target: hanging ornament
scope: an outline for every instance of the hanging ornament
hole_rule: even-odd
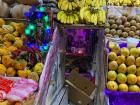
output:
[[[40,6],[39,9],[41,12],[45,12],[46,10],[46,8],[42,6]]]
[[[37,12],[36,15],[37,18],[40,19],[43,17],[43,13],[41,12]]]
[[[29,24],[29,29],[31,30],[35,30],[36,28],[37,27],[33,24]]]
[[[28,21],[27,26],[25,30],[25,34],[28,38],[27,42],[25,44],[31,48],[34,47],[38,48],[42,51],[46,51],[45,52],[49,49],[49,47],[48,43],[50,42],[52,33],[52,27],[51,29],[52,19],[52,14],[46,6],[41,5],[39,6],[32,6],[29,11],[25,13],[25,15]]]
[[[30,29],[26,28],[25,31],[25,33],[28,37],[31,33]]]
[[[49,20],[49,16],[47,15],[48,16],[44,16],[44,18],[43,18],[45,22],[48,22]]]

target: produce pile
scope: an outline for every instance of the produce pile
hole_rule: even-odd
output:
[[[108,70],[107,77],[108,81],[106,85],[109,90],[117,91],[130,92],[140,92],[140,47],[128,49],[127,47],[120,48],[118,45],[119,44],[115,44],[112,42],[110,42],[109,46],[111,50],[111,51],[108,55]]]
[[[108,4],[110,5],[121,6],[139,6],[140,4],[140,0],[108,0]]]
[[[105,10],[102,9],[102,7],[106,5],[106,1],[104,0],[75,0],[77,1],[71,0],[59,0],[58,3],[58,7],[60,10],[57,15],[57,19],[62,23],[67,24],[77,24],[82,23],[98,25],[103,25],[105,22],[106,18],[106,14]]]
[[[28,48],[28,46],[25,46],[24,43],[25,42],[27,38],[24,34],[24,30],[25,26],[24,23],[21,23],[11,22],[7,24],[5,20],[1,19],[0,20],[0,56],[0,75],[12,76],[13,77],[17,76],[26,78],[30,78],[36,81],[38,81],[43,68],[43,64],[40,59],[39,59],[41,55],[35,51],[39,52],[39,50],[37,49]]]
[[[120,37],[124,38],[129,37],[140,38],[140,16],[138,15],[134,16],[130,15],[126,12],[124,12],[121,17],[114,16],[112,15],[108,16],[108,21],[105,26],[106,27],[105,32],[106,36],[109,37]]]
[[[9,17],[21,19],[25,18],[24,15],[24,13],[28,11],[31,7],[29,4],[31,4],[26,2],[28,1],[29,2],[28,0],[24,1],[26,0],[0,0],[0,9],[4,11],[1,11],[0,13],[0,17],[7,18]],[[30,2],[36,2],[33,0],[31,1]],[[24,3],[24,4],[21,3],[25,2]],[[26,4],[28,5],[23,5]]]

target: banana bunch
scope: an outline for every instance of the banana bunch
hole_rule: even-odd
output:
[[[79,7],[77,2],[68,0],[59,0],[58,3],[58,7],[60,10],[67,11],[71,11],[77,9]]]
[[[95,8],[97,8],[101,7],[106,6],[106,0],[77,0],[76,2],[80,8],[81,7],[92,6]]]
[[[57,18],[61,23],[66,24],[75,24],[79,23],[79,17],[78,13],[67,13],[63,11],[59,11],[57,15]]]
[[[105,24],[106,20],[106,11],[102,9],[100,9],[97,14],[97,17],[98,25],[102,25]]]
[[[40,75],[43,69],[44,65],[45,64],[39,63],[38,63],[34,66],[33,71],[35,72],[39,75]]]
[[[139,6],[140,4],[140,0],[131,0],[131,2],[132,2],[134,6]]]
[[[131,0],[123,0],[122,3],[122,5],[127,6],[127,5],[131,5],[132,4]]]
[[[124,6],[139,6],[140,4],[140,0],[109,0],[108,3],[110,5]]]
[[[84,3],[87,1],[83,0],[75,0],[79,8],[83,7],[88,4]]]
[[[108,5],[115,5],[119,6],[121,4],[119,3],[124,1],[122,0],[108,0]]]
[[[92,0],[91,5],[92,6],[97,9],[99,9],[101,7],[106,6],[106,0]]]
[[[91,8],[87,6],[88,7],[85,7],[81,8],[80,13],[80,18],[81,20],[86,22],[87,23],[91,23],[95,25],[98,25],[96,24],[100,25],[104,24],[106,19],[106,14],[105,10],[101,9],[97,11],[98,10],[95,11],[91,9]]]

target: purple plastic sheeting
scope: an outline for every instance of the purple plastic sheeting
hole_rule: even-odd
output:
[[[119,48],[127,47],[127,43],[122,43],[118,45],[121,47]]]
[[[140,42],[139,42],[136,47],[140,47]]]
[[[109,105],[140,105],[140,93],[132,92],[123,92],[115,91],[107,90],[106,88],[105,93],[105,94],[109,99]]]
[[[107,41],[106,46],[108,54],[110,51],[111,53],[111,49],[109,47],[109,41]]]

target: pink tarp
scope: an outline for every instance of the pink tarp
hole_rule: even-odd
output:
[[[53,34],[52,42],[52,46],[51,44],[49,51],[47,55],[46,60],[43,71],[40,78],[39,87],[39,91],[36,97],[35,104],[36,105],[45,105],[47,93],[48,93],[49,82],[51,77],[52,67],[54,63],[56,58],[59,45],[59,40],[58,29],[56,28]]]

